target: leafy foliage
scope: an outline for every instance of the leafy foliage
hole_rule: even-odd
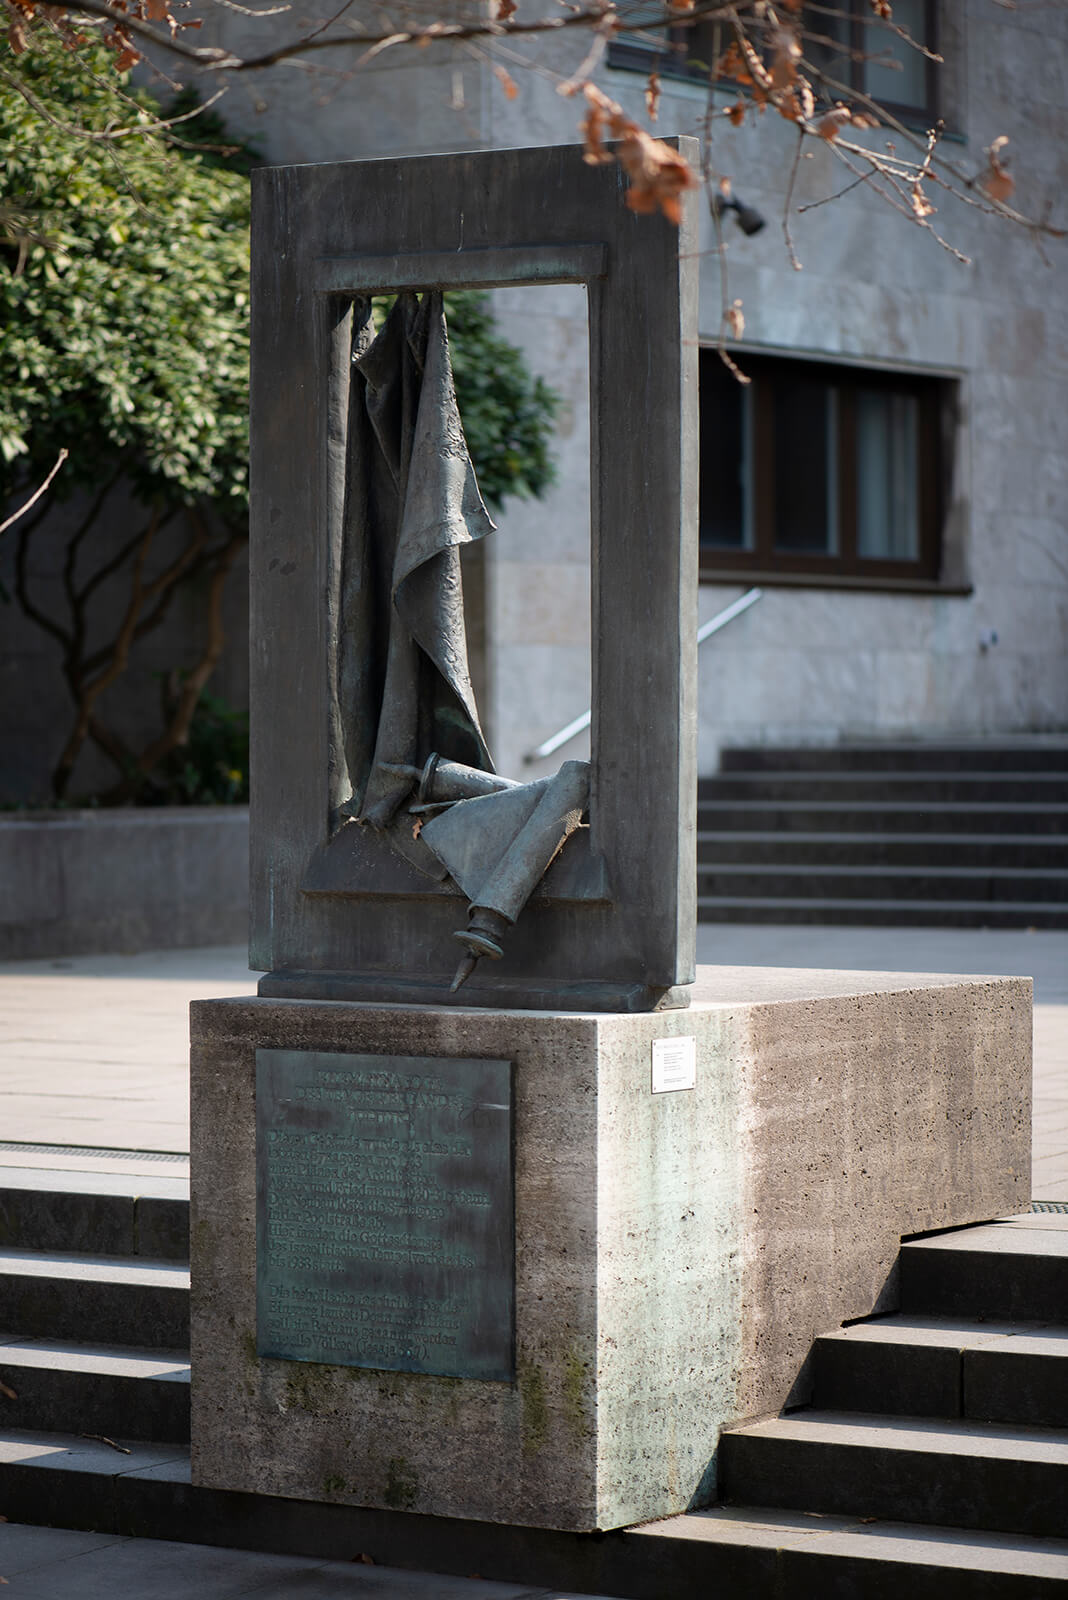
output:
[[[87,44],[72,54],[46,28],[36,28],[33,47],[19,61],[20,78],[46,115],[0,80],[0,145],[6,151],[0,199],[9,209],[0,273],[0,497],[48,470],[62,446],[71,454],[56,486],[60,494],[102,483],[121,453],[129,480],[144,501],[211,498],[230,521],[244,517],[247,493],[248,183],[151,133],[134,133],[118,146],[96,138],[121,118],[128,126],[149,125],[160,111],[144,93],[117,94],[106,48]],[[21,221],[11,211],[34,217],[36,238],[27,245]]]
[[[148,94],[122,88],[115,74],[115,43],[70,38],[25,7],[17,74],[8,71],[13,45],[0,43],[0,281],[0,501],[32,491],[33,514],[14,519],[15,595],[24,613],[58,642],[74,709],[73,723],[52,776],[53,799],[63,798],[85,742],[96,744],[118,771],[103,801],[241,799],[248,765],[237,748],[247,735],[204,690],[223,650],[222,594],[247,537],[249,170],[256,158],[247,145],[227,143],[226,129],[210,109],[186,121],[196,102],[185,94],[166,118]],[[488,502],[541,493],[551,480],[550,439],[556,398],[543,382],[530,376],[519,353],[495,332],[487,296],[467,294],[450,304],[457,383],[468,441]],[[126,672],[139,670],[133,647],[163,620],[177,591],[192,585],[200,599],[203,638],[165,703],[161,732],[135,752],[104,718],[100,700]],[[89,509],[67,537],[61,603],[48,610],[35,586],[28,551],[53,501],[77,491]],[[146,506],[144,526],[132,532],[110,520],[108,495],[122,485]],[[126,586],[119,620],[102,639],[96,596],[103,586]]]
[[[477,292],[456,292],[446,295],[446,311],[458,406],[482,493],[488,505],[497,509],[509,494],[521,498],[540,497],[555,479],[550,450],[553,420],[559,405],[558,395],[539,377],[532,377],[520,352],[496,332],[488,295]]]
[[[172,805],[185,804],[248,803],[249,735],[248,711],[233,708],[222,698],[203,691],[197,703],[185,745],[174,750],[155,779],[152,797],[153,803]]]

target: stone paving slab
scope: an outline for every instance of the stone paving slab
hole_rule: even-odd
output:
[[[322,1562],[310,1557],[269,1555],[240,1550],[10,1524],[0,1527],[0,1576],[6,1580],[12,1600],[112,1600],[117,1593],[139,1600],[230,1600],[246,1596],[261,1600],[430,1600],[580,1600],[574,1592],[380,1567],[361,1561],[358,1551],[350,1562]],[[587,1600],[612,1600],[604,1595]]]

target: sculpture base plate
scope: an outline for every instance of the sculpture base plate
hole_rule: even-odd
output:
[[[484,961],[462,988],[451,992],[448,979],[407,979],[384,975],[290,969],[271,972],[260,980],[257,991],[265,998],[359,1002],[392,1005],[423,1005],[439,1007],[591,1013],[634,1014],[686,1009],[691,1003],[691,985],[657,987],[633,983],[569,982],[521,983],[493,980],[492,964]]]

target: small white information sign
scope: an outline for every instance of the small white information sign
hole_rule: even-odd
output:
[[[658,1093],[694,1089],[696,1085],[696,1038],[691,1035],[653,1040],[652,1045],[652,1093]]]

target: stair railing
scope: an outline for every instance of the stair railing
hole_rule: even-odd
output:
[[[698,647],[762,598],[763,590],[758,587],[753,587],[701,626],[696,634]],[[525,753],[523,760],[527,765],[549,757],[590,725],[592,713],[588,708],[584,713],[567,724],[535,748]]]

